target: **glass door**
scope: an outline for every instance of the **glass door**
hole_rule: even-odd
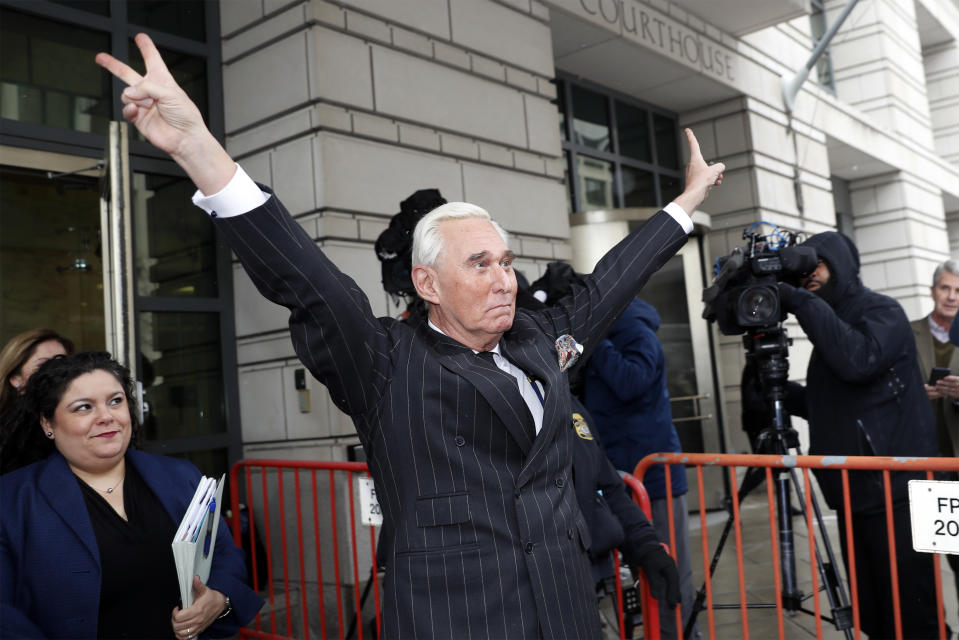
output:
[[[105,282],[108,289],[107,338],[136,374],[140,395],[142,434],[141,448],[159,453],[187,457],[209,476],[227,472],[229,460],[239,458],[239,431],[235,379],[235,360],[231,276],[229,250],[217,239],[211,219],[189,201],[195,188],[171,162],[130,156],[131,129],[125,122],[111,122],[106,157],[108,184],[104,194],[102,226],[109,257]]]
[[[100,189],[103,167],[99,159],[0,146],[0,346],[25,330],[42,327],[53,329],[72,340],[79,350],[106,349],[103,267],[104,250],[100,216]]]

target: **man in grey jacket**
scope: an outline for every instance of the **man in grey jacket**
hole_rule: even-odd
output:
[[[937,439],[941,456],[951,457],[959,455],[959,350],[949,342],[949,330],[959,310],[959,261],[949,259],[936,268],[930,290],[934,303],[933,311],[925,317],[910,323],[915,337],[919,368],[926,382],[925,389],[936,417]],[[934,367],[949,368],[950,374],[930,385],[930,376]],[[951,560],[959,556],[949,556]]]

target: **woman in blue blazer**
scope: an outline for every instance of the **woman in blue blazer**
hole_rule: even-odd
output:
[[[0,636],[22,638],[164,638],[219,637],[233,635],[256,614],[264,602],[247,585],[243,553],[235,547],[224,522],[219,526],[210,577],[205,585],[194,577],[194,605],[180,610],[178,582],[170,544],[202,475],[190,462],[128,449],[137,426],[132,406],[128,371],[104,352],[58,357],[47,362],[29,379],[25,400],[54,449],[46,459],[0,477],[0,496],[3,517],[0,523]]]

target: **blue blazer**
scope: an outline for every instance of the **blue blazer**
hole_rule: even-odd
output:
[[[15,638],[95,638],[97,633],[100,587],[101,583],[99,549],[83,496],[66,461],[57,451],[46,459],[0,477],[0,509],[0,636]],[[234,614],[212,624],[204,635],[218,637],[233,635],[258,612],[264,602],[246,583],[246,568],[242,552],[234,545],[226,522],[222,520],[217,533],[216,549],[208,586],[231,597]],[[182,519],[202,474],[189,461],[128,450],[127,463],[133,465],[176,523]]]

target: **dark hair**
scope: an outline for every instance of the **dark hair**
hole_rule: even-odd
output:
[[[52,420],[57,408],[70,384],[80,376],[98,371],[110,373],[122,386],[130,413],[132,430],[131,447],[136,443],[139,432],[139,424],[134,408],[133,383],[128,369],[118,362],[108,352],[83,352],[75,354],[55,357],[43,363],[28,380],[21,405],[21,410],[15,420],[10,436],[4,444],[0,464],[0,472],[7,472],[46,457],[54,448],[52,441],[44,436],[40,427],[41,419]]]

